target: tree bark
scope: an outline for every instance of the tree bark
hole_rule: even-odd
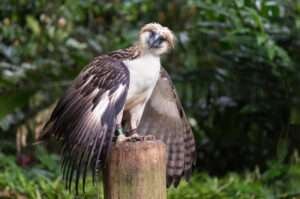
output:
[[[104,198],[107,199],[166,199],[166,146],[160,141],[138,141],[136,142],[127,142],[119,143],[112,147],[111,153],[104,171]]]

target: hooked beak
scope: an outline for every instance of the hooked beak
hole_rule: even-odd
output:
[[[150,48],[159,48],[161,43],[162,43],[163,39],[163,37],[159,34],[152,32],[151,31],[150,36],[147,42]]]

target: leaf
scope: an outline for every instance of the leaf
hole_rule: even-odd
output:
[[[279,143],[277,145],[277,160],[280,162],[284,162],[284,161],[288,154],[289,142],[288,138],[286,137],[282,137],[279,139]]]
[[[0,96],[0,102],[1,106],[0,113],[0,121],[8,114],[13,112],[18,109],[16,108],[20,108],[22,107],[28,103],[31,96],[33,95],[34,91],[32,90],[15,90],[17,91],[4,95]]]
[[[31,16],[27,16],[26,19],[27,26],[28,26],[35,35],[39,35],[41,31],[39,23],[35,18]]]
[[[67,40],[66,43],[67,46],[77,49],[82,49],[80,50],[87,48],[87,45],[84,43],[80,42],[77,40],[73,38],[71,38]]]
[[[290,124],[296,125],[300,125],[300,109],[297,107],[293,107],[291,108],[290,119]]]
[[[276,54],[276,49],[274,45],[274,42],[272,40],[268,40],[266,44],[267,51],[267,55],[270,60],[272,61],[274,58]]]
[[[235,5],[236,3],[237,7],[242,8],[243,7],[245,3],[244,0],[235,0]]]
[[[256,38],[258,46],[259,45],[260,46],[266,42],[268,38],[266,34],[258,34]]]
[[[246,9],[254,23],[257,28],[260,28],[258,29],[262,32],[264,32],[264,27],[263,23],[262,18],[256,10],[252,8],[248,7]]]

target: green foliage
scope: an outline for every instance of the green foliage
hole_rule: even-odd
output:
[[[15,163],[16,161],[14,157],[10,156],[5,156],[2,154],[0,154],[1,165],[0,184],[0,192],[5,192],[9,193],[10,197],[13,198],[13,194],[16,198],[19,195],[24,195],[30,198],[72,198],[70,194],[65,190],[61,183],[61,177],[57,176],[59,167],[55,166],[55,170],[46,170],[47,165],[55,163],[57,165],[57,156],[49,156],[48,161],[43,163],[47,164],[45,165],[41,164],[37,165],[33,168],[22,169]],[[47,157],[45,153],[43,157]]]
[[[181,183],[178,189],[170,189],[168,195],[170,199],[196,199],[200,198],[207,199],[211,199],[215,198],[222,199],[250,199],[259,198],[267,199],[299,197],[299,177],[300,165],[298,164],[289,166],[281,164],[277,162],[273,162],[268,170],[261,174],[258,169],[254,172],[247,172],[243,174],[230,173],[221,178],[213,177],[204,173],[200,173],[193,176],[190,183]]]
[[[299,98],[299,68],[297,64],[299,60],[298,44],[299,38],[299,28],[295,25],[300,18],[297,8],[299,1],[208,1],[195,1],[191,0],[185,9],[190,10],[190,17],[182,29],[187,41],[179,41],[184,52],[179,53],[180,58],[176,61],[181,63],[184,67],[180,69],[184,73],[178,76],[183,82],[177,82],[186,107],[190,107],[191,113],[196,121],[195,128],[201,133],[202,139],[200,146],[200,166],[218,173],[223,173],[229,169],[241,169],[241,165],[252,168],[257,164],[265,165],[267,159],[274,158],[277,153],[281,137],[293,137],[285,150],[289,153],[293,148],[298,146],[299,138],[297,121]]]
[[[190,184],[186,184],[182,185],[177,189],[172,190],[169,195],[169,198],[174,199],[181,199],[179,198],[192,199],[205,198],[210,199],[214,198],[227,199],[234,198],[238,199],[243,198],[271,198],[271,194],[268,189],[264,188],[260,181],[255,180],[251,175],[246,176],[243,179],[243,176],[239,176],[235,174],[230,174],[226,177],[222,178],[211,177],[205,174],[200,174],[195,176],[194,176]]]
[[[59,157],[53,154],[49,154],[42,148],[38,148],[35,157],[37,157],[37,163],[32,167],[27,167],[23,168],[19,167],[16,163],[16,158],[12,156],[6,156],[0,153],[0,160],[1,164],[0,171],[0,198],[2,193],[6,193],[8,198],[13,198],[19,195],[24,196],[31,199],[48,198],[61,198],[70,199],[74,197],[74,195],[66,190],[64,184],[62,180],[60,166]],[[102,184],[98,183],[96,186],[100,188],[95,188],[92,184],[91,179],[88,179],[87,183],[88,185],[86,189],[87,193],[79,195],[82,198],[95,198],[98,194],[102,196]]]
[[[288,198],[293,195],[298,194],[300,183],[300,167],[299,163],[294,163],[289,166],[274,161],[269,163],[269,169],[262,173],[257,169],[253,172],[244,172],[243,174],[229,173],[225,176],[220,178],[211,176],[205,173],[198,173],[193,176],[189,183],[183,181],[178,188],[170,188],[168,191],[168,199],[211,199],[215,198],[220,199],[252,199],[257,198],[261,199]],[[17,165],[15,157],[11,156],[6,156],[0,153],[0,160],[1,164],[0,171],[0,196],[6,195],[7,198],[15,198],[22,196],[30,199],[45,198],[74,198],[74,195],[65,190],[63,182],[61,178],[59,159],[57,155],[47,153],[44,149],[39,147],[36,151],[35,157],[37,157],[36,163],[32,166],[22,168]],[[97,196],[101,199],[103,197],[102,184],[100,183],[95,186],[93,186],[89,178],[85,195],[82,194],[77,197],[82,198],[96,198]]]

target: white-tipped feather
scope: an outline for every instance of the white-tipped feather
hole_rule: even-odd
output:
[[[108,95],[109,91],[107,91],[101,96],[101,100],[100,100],[98,105],[97,105],[93,111],[93,118],[98,119],[100,121],[102,117],[104,112],[108,107],[110,102],[109,97]],[[95,92],[99,92],[97,91],[95,90]]]
[[[116,88],[116,92],[115,90],[114,93],[110,96],[112,103],[115,103],[116,101],[122,94],[125,90],[126,89],[126,85],[120,84],[122,85],[119,85],[117,89]]]

